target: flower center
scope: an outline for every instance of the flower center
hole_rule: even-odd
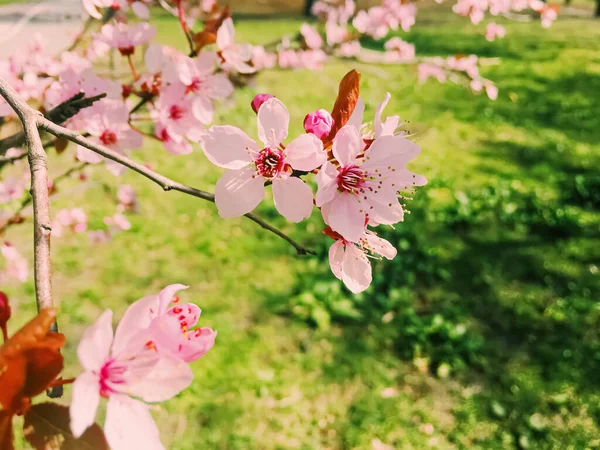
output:
[[[113,386],[126,383],[124,377],[126,370],[125,366],[120,365],[113,360],[110,360],[105,363],[100,371],[100,378],[99,382],[100,386],[100,395],[105,398],[107,398],[112,394],[116,392]]]
[[[274,178],[285,169],[285,165],[283,153],[281,150],[267,147],[261,150],[255,160],[256,168],[260,175],[266,178]]]
[[[184,109],[177,105],[172,105],[169,111],[169,115],[170,119],[175,120],[179,120],[183,118],[184,114]]]
[[[187,92],[198,92],[201,88],[202,84],[202,80],[201,79],[197,77],[193,77],[193,78],[190,85],[188,86],[187,87]]]
[[[348,165],[341,169],[339,173],[337,178],[338,188],[341,192],[346,192],[355,193],[363,187],[365,180],[365,174],[358,166],[354,165]]]
[[[101,140],[102,144],[107,146],[114,145],[117,141],[117,137],[115,133],[109,130],[104,130],[100,137],[100,142]]]

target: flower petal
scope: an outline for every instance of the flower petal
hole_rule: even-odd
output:
[[[234,44],[235,34],[233,22],[232,18],[226,18],[222,23],[217,32],[217,39],[216,43],[219,50],[223,50],[230,46]]]
[[[342,280],[342,269],[345,259],[345,253],[344,249],[345,245],[342,240],[338,240],[330,247],[328,255],[329,257],[329,262],[332,272],[338,279]]]
[[[257,119],[259,139],[268,147],[275,148],[287,137],[290,119],[289,112],[280,100],[276,98],[271,98],[263,103],[260,108],[258,114]]]
[[[159,313],[160,302],[157,295],[150,295],[142,298],[131,304],[127,309],[117,327],[112,351],[113,355],[117,357],[129,347],[133,346],[139,348],[139,346],[145,344],[146,340],[145,336],[140,336],[140,332],[148,328],[153,320]]]
[[[210,99],[204,96],[198,96],[194,98],[192,105],[192,111],[195,118],[202,123],[206,125],[211,123],[213,119],[213,112],[214,110],[213,105]]]
[[[366,157],[364,163],[360,166],[365,169],[384,169],[391,167],[397,170],[404,168],[406,164],[420,153],[420,147],[414,143],[401,136],[391,136],[381,136],[376,139],[365,153]]]
[[[348,193],[344,193],[335,197],[331,205],[331,209],[328,216],[329,224],[333,230],[337,232],[350,242],[358,242],[364,232],[365,224],[365,214],[361,211],[361,205],[355,196]]]
[[[231,218],[241,216],[251,211],[260,203],[264,196],[264,178],[256,175],[256,170],[252,167],[248,167],[240,170],[233,170],[225,172],[215,186],[215,201],[219,214],[223,218]]]
[[[86,429],[94,423],[96,414],[100,399],[99,388],[99,377],[91,372],[85,372],[78,376],[72,386],[72,399],[69,407],[70,423],[71,432],[76,439],[82,436]]]
[[[178,356],[184,361],[188,363],[192,362],[203,356],[213,347],[217,333],[210,328],[200,328],[189,331],[186,339],[181,344],[181,350],[178,352]]]
[[[334,198],[338,190],[337,179],[338,172],[334,165],[327,161],[316,176],[316,180],[318,185],[318,189],[316,197],[316,205],[320,207],[327,203],[331,202]]]
[[[360,129],[362,125],[363,116],[365,107],[364,101],[359,96],[357,103],[353,112],[351,116],[346,125],[354,126],[358,129]]]
[[[344,262],[342,279],[344,283],[350,291],[356,294],[366,290],[372,282],[372,271],[370,263],[368,259],[364,253],[354,245],[346,245],[346,258]]]
[[[273,193],[275,206],[279,213],[292,222],[299,222],[306,218],[310,217],[313,207],[313,193],[309,186],[300,179],[296,177],[289,177],[285,179],[280,178],[273,180]]]
[[[253,161],[251,154],[259,151],[258,145],[240,129],[229,125],[223,126],[213,126],[201,137],[200,142],[202,148],[207,158],[214,164],[220,167],[235,170],[241,169]]]
[[[374,132],[376,137],[378,137],[382,134],[383,128],[381,117],[383,110],[388,103],[391,97],[389,92],[385,95],[384,99],[378,106],[375,113],[374,128]]]
[[[285,150],[286,160],[295,170],[311,171],[319,167],[325,163],[327,158],[327,154],[324,150],[322,141],[313,134],[306,133],[299,136],[290,143]]]
[[[346,125],[339,130],[334,140],[332,149],[335,157],[342,167],[354,164],[357,156],[362,151],[363,145],[358,128],[351,125]]]
[[[161,444],[159,432],[155,423],[149,411],[148,406],[141,402],[122,395],[114,395],[109,398],[107,407],[104,431],[111,450],[129,450],[133,449],[156,450],[164,450],[164,446]]]
[[[181,290],[189,289],[189,286],[181,284],[172,284],[167,286],[159,292],[158,297],[159,301],[159,305],[158,316],[166,313],[170,305],[175,296],[175,294]]]
[[[113,312],[107,308],[93,325],[85,330],[81,338],[77,351],[78,358],[83,368],[87,371],[99,370],[109,356],[113,339],[112,318]]]
[[[369,248],[372,252],[391,260],[396,256],[397,252],[396,248],[388,241],[375,235],[372,231],[366,231],[364,238],[367,241]]]

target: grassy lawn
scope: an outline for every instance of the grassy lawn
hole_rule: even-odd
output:
[[[54,289],[61,308],[60,325],[70,339],[66,349],[67,377],[76,366],[74,341],[104,308],[114,308],[118,318],[130,302],[176,281],[192,286],[182,297],[203,307],[202,324],[219,330],[216,348],[193,366],[197,378],[191,389],[154,411],[168,449],[371,449],[375,439],[399,449],[450,448],[571,448],[600,448],[599,329],[600,195],[600,22],[563,18],[547,31],[535,24],[506,23],[507,38],[490,44],[482,36],[486,25],[475,27],[458,18],[433,8],[406,38],[424,55],[471,53],[500,60],[500,64],[484,66],[484,76],[496,81],[501,92],[496,103],[451,84],[417,83],[415,67],[380,67],[335,61],[320,72],[268,72],[260,75],[251,88],[242,89],[214,121],[240,126],[255,136],[255,118],[248,104],[256,92],[271,92],[290,108],[293,134],[300,131],[304,113],[333,104],[338,80],[353,66],[363,73],[362,93],[370,117],[387,90],[393,94],[387,113],[400,113],[424,150],[412,169],[431,180],[408,205],[412,213],[394,232],[385,233],[400,249],[396,262],[377,264],[374,286],[360,297],[351,297],[327,271],[325,239],[318,213],[298,227],[279,219],[268,201],[257,212],[319,252],[319,258],[297,258],[289,246],[245,219],[221,220],[212,205],[177,193],[166,193],[132,173],[121,180],[138,187],[141,214],[130,217],[134,228],[101,247],[91,247],[84,235],[70,236],[54,240]],[[85,205],[93,229],[115,208],[106,200],[115,196],[117,183],[102,169],[92,170],[84,193],[79,184],[63,185],[53,208]],[[210,190],[220,175],[200,152],[177,158],[150,144],[136,155],[170,177]],[[298,29],[301,20],[239,21],[239,38],[261,44]],[[18,302],[15,325],[34,312],[32,281],[6,289]],[[158,23],[165,42],[183,46],[174,21],[166,18]],[[73,149],[50,161],[55,174],[72,161]],[[23,226],[6,237],[24,246],[30,231]]]

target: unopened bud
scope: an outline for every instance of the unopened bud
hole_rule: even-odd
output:
[[[271,98],[275,98],[272,94],[261,93],[255,96],[251,103],[251,106],[254,111],[257,115],[261,105]]]
[[[328,136],[334,124],[334,120],[330,113],[324,109],[320,109],[308,114],[305,118],[304,123],[304,128],[307,133],[312,133],[320,139]]]

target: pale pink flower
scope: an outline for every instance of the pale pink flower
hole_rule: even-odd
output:
[[[312,50],[300,51],[298,56],[302,67],[311,70],[318,70],[322,69],[324,63],[327,59],[326,53],[320,49]]]
[[[359,40],[355,40],[351,41],[345,42],[340,45],[339,53],[341,57],[351,58],[357,56],[361,50],[361,46]]]
[[[443,67],[438,66],[440,65],[426,63],[422,63],[418,65],[418,78],[420,82],[424,82],[430,78],[434,78],[443,83],[446,81],[447,77],[446,73]]]
[[[326,36],[327,44],[331,46],[338,44],[344,41],[348,33],[346,27],[340,26],[336,21],[332,20],[328,20],[326,23]]]
[[[334,275],[343,282],[350,291],[356,294],[361,292],[368,288],[372,280],[372,270],[368,255],[372,257],[379,258],[384,257],[391,261],[396,256],[397,252],[395,248],[386,240],[378,237],[372,232],[364,227],[362,236],[354,243],[345,239],[339,234],[328,228],[323,232],[336,241],[330,248],[329,253],[329,259],[330,267]]]
[[[275,207],[288,220],[298,222],[310,216],[313,205],[313,195],[311,189],[299,178],[291,176],[292,170],[311,171],[325,162],[326,156],[322,143],[314,134],[302,134],[285,147],[281,143],[288,135],[288,129],[290,118],[288,110],[277,98],[271,98],[261,106],[257,115],[258,135],[264,146],[259,145],[238,128],[230,126],[212,126],[201,139],[202,147],[208,159],[216,165],[230,170],[225,173],[216,184],[215,193],[216,204],[221,217],[228,218],[240,216],[251,211],[260,203],[264,196],[264,186],[267,181],[272,182]]]
[[[252,53],[252,66],[257,70],[269,69],[274,67],[277,62],[277,54],[266,51],[263,46],[254,46]]]
[[[386,59],[390,62],[401,62],[410,61],[415,58],[415,49],[414,45],[404,41],[399,38],[395,37],[390,39],[386,42],[384,46],[387,51],[386,54]]]
[[[541,14],[541,23],[543,28],[548,28],[552,25],[553,21],[557,19],[558,15],[557,11],[553,8],[549,7],[546,4]]]
[[[53,236],[58,237],[62,236],[65,228],[69,229],[77,233],[81,233],[87,231],[87,216],[81,208],[75,208],[71,209],[63,209],[58,212],[55,219],[52,223],[51,226]]]
[[[216,4],[217,3],[216,0],[202,0],[201,3],[201,9],[205,12],[211,12]]]
[[[223,21],[217,32],[217,46],[225,63],[221,66],[226,70],[234,70],[240,73],[246,74],[256,72],[255,68],[248,64],[252,59],[253,53],[251,44],[235,44],[235,34],[233,22],[232,18],[228,18]]]
[[[287,68],[296,69],[302,67],[302,61],[300,60],[299,53],[292,49],[281,49],[278,53],[278,63],[281,68]]]
[[[215,53],[207,52],[202,52],[195,60],[188,57],[183,58],[178,62],[177,69],[179,77],[179,81],[186,87],[186,92],[193,94],[192,109],[194,115],[201,123],[206,124],[212,123],[213,113],[213,100],[223,99],[229,96],[233,93],[234,87],[227,77],[223,74],[214,74],[218,58]]]
[[[0,251],[5,259],[6,263],[4,273],[9,278],[14,278],[21,282],[26,281],[29,272],[27,260],[23,257],[13,245],[5,241],[1,248],[0,246]]]
[[[95,74],[93,70],[88,68],[79,73],[73,69],[67,69],[59,75],[59,80],[55,82],[49,87],[45,93],[45,100],[44,105],[48,110],[53,108],[77,94],[82,92],[88,97],[106,93],[108,99],[120,99],[122,91],[120,83],[99,77]]]
[[[107,231],[103,230],[94,230],[96,231],[91,231],[87,234],[92,244],[99,245],[107,242],[110,241],[111,236],[110,235]]]
[[[486,84],[485,87],[486,93],[488,97],[492,100],[496,100],[498,96],[498,89],[495,85],[491,84]]]
[[[319,49],[323,46],[323,41],[320,35],[315,28],[305,22],[301,27],[300,31],[303,37],[307,47],[310,49]]]
[[[274,96],[270,94],[266,93],[258,93],[260,94],[256,94],[251,103],[251,108],[252,108],[254,112],[258,114],[258,112],[263,103],[272,98],[274,98]]]
[[[131,224],[125,215],[120,213],[116,213],[111,217],[104,217],[104,223],[110,227],[113,227],[119,231],[126,231],[131,229]]]
[[[141,147],[143,142],[142,136],[136,131],[131,128],[128,122],[129,118],[129,111],[126,105],[121,101],[104,100],[96,103],[90,107],[83,110],[79,117],[85,124],[86,131],[91,135],[90,139],[124,155],[126,150],[137,149]],[[96,153],[81,146],[77,147],[77,159],[92,164],[98,163],[104,160],[109,171],[115,175],[121,175],[127,168],[111,160],[106,159]]]
[[[155,449],[164,449],[155,423],[145,402],[160,402],[172,398],[188,386],[193,378],[192,372],[184,361],[167,353],[159,353],[151,346],[139,341],[130,333],[132,326],[141,321],[122,320],[113,338],[112,321],[112,310],[106,310],[95,323],[84,332],[77,350],[78,357],[84,371],[73,383],[70,411],[71,422],[70,427],[74,436],[79,437],[94,423],[101,396],[108,399],[104,432],[107,440],[112,450],[129,450],[134,448]]]
[[[161,141],[168,152],[175,155],[180,155],[192,153],[193,149],[191,144],[184,136],[174,132],[164,125],[160,123],[157,123],[155,129],[155,136]]]
[[[505,35],[505,30],[503,26],[495,24],[496,23],[489,23],[486,29],[486,36],[485,34],[486,40],[487,40],[491,42],[495,40],[497,38],[503,38]]]
[[[451,56],[446,59],[448,67],[454,70],[464,72],[472,78],[476,78],[479,74],[478,61],[478,57],[475,55],[471,55],[464,57],[459,57]]]
[[[149,42],[156,35],[156,28],[151,26],[145,22],[134,25],[129,25],[118,21],[116,24],[104,24],[100,32],[95,35],[96,39],[107,44],[113,48],[117,48],[122,56],[129,56],[133,54],[136,46]]]
[[[137,196],[132,186],[130,185],[121,185],[118,190],[117,195],[118,203],[118,210],[122,212],[123,211],[129,211],[136,212],[138,208]]]
[[[327,136],[328,136],[334,124],[334,120],[330,113],[324,109],[320,109],[306,115],[304,122],[304,128],[306,132],[314,134],[317,138],[322,139]]]
[[[17,200],[21,198],[26,189],[25,182],[17,177],[12,176],[10,177],[6,177],[4,181],[0,181],[0,204],[7,203],[13,200]]]
[[[367,221],[373,225],[384,224],[393,224],[403,219],[403,209],[398,200],[398,191],[417,184],[416,177],[405,169],[405,165],[419,154],[420,149],[417,145],[401,136],[382,135],[374,139],[369,147],[364,151],[364,143],[356,126],[347,124],[336,134],[332,149],[338,165],[326,161],[317,176],[318,190],[316,198],[316,205],[321,208],[324,217],[332,229],[351,242],[358,242],[364,231],[364,226]]]

